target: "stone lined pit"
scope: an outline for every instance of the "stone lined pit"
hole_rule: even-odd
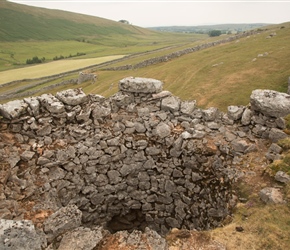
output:
[[[241,155],[257,150],[253,136],[271,139],[275,141],[286,136],[281,129],[285,124],[280,117],[269,119],[257,110],[252,110],[247,107],[237,106],[230,106],[226,115],[215,108],[203,109],[198,108],[195,101],[182,101],[167,91],[162,91],[162,82],[154,79],[128,77],[120,81],[120,91],[107,99],[98,95],[85,95],[81,89],[67,90],[60,92],[55,95],[46,94],[0,105],[1,118],[1,127],[14,139],[15,143],[1,143],[2,162],[10,165],[9,181],[1,179],[5,197],[4,203],[8,206],[13,193],[13,199],[19,202],[33,202],[35,210],[58,211],[62,208],[72,206],[82,212],[75,212],[81,226],[102,226],[113,232],[124,230],[132,231],[136,229],[144,231],[146,226],[164,236],[171,228],[178,228],[203,230],[218,227],[235,206],[235,196],[232,190],[232,183],[237,176],[234,167]],[[51,242],[56,236],[47,229],[48,238]],[[6,211],[6,219],[14,219],[13,214]]]

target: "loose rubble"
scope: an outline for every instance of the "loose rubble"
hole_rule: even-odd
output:
[[[35,222],[36,230],[29,226],[30,234],[38,234],[39,242],[29,249],[59,249],[94,249],[106,236],[117,232],[128,242],[135,238],[144,249],[167,249],[162,237],[173,228],[192,230],[207,230],[220,226],[225,218],[230,215],[235,205],[236,197],[231,184],[236,181],[240,174],[236,167],[242,156],[257,150],[257,140],[266,140],[272,142],[266,157],[270,160],[278,158],[281,151],[275,141],[288,136],[283,131],[285,124],[283,116],[290,113],[289,107],[284,104],[290,97],[286,94],[268,90],[256,90],[252,93],[249,106],[230,106],[226,114],[215,108],[201,109],[197,107],[196,101],[183,101],[162,89],[163,82],[153,79],[129,77],[121,80],[119,86],[120,91],[107,99],[98,95],[85,95],[81,89],[72,89],[59,92],[55,95],[46,94],[0,105],[0,134],[3,139],[0,143],[0,187],[1,191],[0,208],[1,221],[18,220],[23,223],[30,213],[45,214]],[[0,232],[0,249],[17,249],[7,247],[6,229]],[[153,238],[147,245],[140,240],[144,238]],[[261,192],[262,199],[269,191]],[[165,246],[160,248],[151,245],[155,244]]]

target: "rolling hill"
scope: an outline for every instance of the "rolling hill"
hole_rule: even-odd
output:
[[[85,15],[58,10],[54,10],[42,8],[23,5],[1,0],[0,5],[0,41],[40,40],[67,40],[76,39],[80,40],[90,38],[98,38],[114,34],[127,35],[154,34],[155,32],[150,30],[102,18]]]
[[[0,71],[26,66],[26,61],[34,57],[44,58],[45,62],[49,62],[56,58],[91,58],[115,55],[126,55],[145,52],[195,41],[207,37],[206,35],[194,34],[181,34],[177,36],[173,33],[155,31],[124,23],[97,17],[64,11],[29,6],[2,0],[0,2]]]

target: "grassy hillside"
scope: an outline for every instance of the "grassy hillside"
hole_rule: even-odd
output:
[[[152,34],[153,32],[148,30],[101,18],[78,14],[64,11],[33,7],[5,1],[0,1],[0,14],[1,18],[0,27],[0,41],[38,40],[67,40],[76,39],[80,40],[87,39],[91,37],[98,38],[112,34],[130,35],[135,34]]]
[[[199,106],[204,107],[216,106],[226,111],[226,107],[230,105],[247,105],[251,91],[258,88],[265,89],[271,89],[286,92],[287,88],[287,82],[290,75],[290,46],[289,42],[290,38],[290,22],[275,26],[269,26],[268,31],[236,41],[186,55],[167,62],[137,70],[112,73],[113,72],[98,72],[101,75],[98,86],[87,91],[108,95],[117,91],[117,86],[109,91],[110,83],[128,75],[155,78],[161,80],[165,83],[164,88],[185,100],[193,99],[197,100]],[[272,33],[277,34],[268,40],[267,36]],[[107,86],[106,92],[104,86]],[[111,82],[107,81],[112,78]],[[257,56],[260,54],[264,56]]]
[[[265,89],[270,89],[287,92],[287,82],[290,75],[290,45],[288,41],[290,40],[290,23],[284,23],[284,24],[266,27],[268,30],[252,36],[235,41],[185,55],[170,61],[139,69],[124,71],[107,71],[100,68],[94,68],[100,77],[96,85],[85,83],[76,86],[74,85],[64,87],[69,88],[82,87],[86,93],[92,93],[110,96],[118,91],[118,83],[120,79],[130,76],[147,77],[158,79],[164,82],[164,88],[184,100],[197,100],[198,106],[205,108],[213,106],[225,111],[229,105],[248,105],[251,91],[258,88]],[[133,64],[140,62],[146,59],[167,54],[187,47],[191,47],[206,42],[203,40],[186,44],[136,56],[111,65],[110,66]],[[19,83],[18,85],[9,87],[14,88],[27,83]],[[217,38],[209,38],[206,40],[222,39],[223,37]],[[273,33],[277,34],[271,38],[266,38]],[[58,91],[63,88],[55,88],[54,93]],[[78,77],[75,73],[71,78]],[[56,83],[55,80],[51,83]]]
[[[169,46],[187,43],[193,41],[207,37],[204,35],[176,35],[172,33],[162,33],[139,27],[109,20],[102,18],[57,10],[53,10],[23,5],[1,0],[0,3],[0,71],[25,66],[26,60],[34,57],[45,58],[45,62],[49,62],[55,57],[75,58],[76,55],[83,54],[82,58],[86,58],[101,57],[111,55],[124,55],[149,51]]]

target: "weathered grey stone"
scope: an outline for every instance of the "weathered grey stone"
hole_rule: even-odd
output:
[[[161,237],[156,231],[152,230],[147,227],[146,226],[144,234],[147,239],[148,248],[154,250],[167,250],[168,248],[167,243],[165,239],[166,238]]]
[[[290,75],[288,78],[288,85],[287,94],[289,94],[290,96]]]
[[[143,107],[145,108],[137,108],[137,112],[139,117],[149,116],[150,112],[149,108],[147,107]]]
[[[285,183],[285,184],[290,182],[290,176],[286,173],[282,171],[278,171],[275,176],[275,180],[281,182],[281,183]]]
[[[110,115],[111,113],[111,109],[110,107],[106,107],[98,104],[96,104],[92,112],[93,119],[94,118],[102,118]]]
[[[262,90],[258,89],[253,91],[250,97],[251,107],[252,109],[262,113],[265,115],[273,117],[283,117],[289,114],[290,114],[290,97],[288,94],[279,92],[272,90]]]
[[[37,234],[37,233],[31,221],[26,220],[16,221],[10,220],[0,219],[0,249],[5,250],[38,250],[42,249],[43,243],[41,236]]]
[[[241,118],[243,114],[244,108],[243,106],[235,106],[231,105],[233,106],[228,106],[228,113],[227,113],[229,118],[233,120],[237,120]]]
[[[153,147],[147,147],[145,151],[148,155],[157,155],[161,153],[161,150],[159,148]]]
[[[50,242],[56,237],[61,234],[78,227],[81,225],[81,220],[82,214],[80,210],[74,205],[69,205],[66,207],[64,207],[60,209],[54,213],[50,216],[48,218],[44,223],[44,231],[46,234],[48,241],[49,242]]]
[[[203,138],[204,136],[205,138],[206,132],[197,130],[196,130],[192,133],[192,138],[199,139]]]
[[[203,179],[203,177],[197,173],[193,172],[192,173],[191,178],[193,182],[199,181],[199,180]]]
[[[43,106],[51,113],[57,114],[65,112],[65,108],[63,103],[59,101],[56,97],[51,94],[44,94],[40,96],[39,95],[38,99],[40,102],[42,106]]]
[[[111,184],[115,184],[119,183],[122,179],[119,172],[115,170],[111,170],[107,173],[110,183]]]
[[[183,139],[187,139],[192,138],[192,134],[186,131],[182,132],[181,136]]]
[[[172,96],[164,98],[161,102],[161,109],[165,111],[169,110],[170,111],[174,112],[179,110],[180,108],[180,103],[181,103],[180,99],[174,96]]]
[[[91,81],[92,84],[96,82],[98,77],[97,74],[93,73],[80,72],[77,80],[77,84],[80,84],[86,81]]]
[[[135,129],[138,133],[142,133],[146,132],[146,128],[142,123],[138,122],[136,122],[135,125]]]
[[[113,237],[116,243],[115,245],[118,249],[124,246],[133,250],[145,249],[158,250],[168,250],[168,246],[167,245],[166,240],[157,233],[149,228],[145,228],[145,232],[143,234],[142,232],[137,230],[132,230],[134,231],[130,233],[127,231],[120,231],[116,233]]]
[[[108,184],[109,182],[108,178],[107,176],[103,174],[99,174],[96,179],[96,185],[99,186],[104,186]]]
[[[251,121],[252,112],[251,109],[247,108],[246,108],[243,113],[242,116],[241,121],[243,125],[249,125]]]
[[[285,129],[286,127],[286,122],[284,118],[282,117],[280,117],[275,120],[277,127],[281,129]]]
[[[210,108],[202,111],[203,117],[205,121],[214,121],[217,117],[219,112],[217,108],[213,107]]]
[[[78,105],[87,101],[87,97],[88,98],[81,88],[76,88],[78,89],[70,89],[59,92],[56,93],[56,96],[59,100],[68,105],[72,105],[73,106]]]
[[[47,125],[40,127],[36,132],[37,135],[39,136],[43,136],[50,135],[52,130],[52,127],[50,125]]]
[[[107,145],[110,146],[119,146],[120,144],[119,138],[115,138],[107,140]]]
[[[216,122],[209,122],[206,124],[208,128],[214,130],[218,130],[220,127],[220,125]]]
[[[281,191],[280,193],[279,189],[270,187],[266,187],[260,191],[259,195],[262,201],[264,201],[266,203],[275,204],[284,203],[283,197]]]
[[[232,132],[226,131],[224,135],[225,135],[225,139],[230,142],[231,141],[235,140],[237,138],[236,135],[235,136]]]
[[[276,143],[272,143],[268,150],[270,152],[272,152],[278,154],[282,153],[283,150],[282,147],[281,147],[277,144]]]
[[[8,119],[14,119],[19,117],[26,112],[28,105],[22,100],[15,100],[4,104],[0,104],[0,115]]]
[[[34,116],[38,116],[39,114],[40,104],[37,98],[38,97],[27,97],[29,98],[24,98],[25,103],[27,103],[28,104],[30,109],[31,109],[32,113]]]
[[[225,217],[228,213],[228,211],[224,209],[220,208],[219,209],[211,208],[208,211],[208,215],[212,217],[217,217],[221,218]]]
[[[52,161],[45,157],[41,156],[40,156],[37,161],[37,164],[41,166],[42,166],[51,162]]]
[[[152,94],[152,99],[154,100],[155,99],[159,99],[164,98],[168,96],[170,96],[173,94],[169,91],[161,91],[161,92],[156,94]]]
[[[20,155],[22,156],[20,156],[22,160],[27,161],[31,160],[35,154],[35,152],[29,151],[25,151]]]
[[[181,113],[191,116],[191,115],[196,107],[196,102],[195,100],[193,101],[189,101],[181,102],[180,109]]]
[[[164,123],[160,123],[156,128],[156,133],[160,138],[164,138],[170,135],[171,131],[171,130],[170,126]]]
[[[62,239],[58,248],[58,250],[91,250],[95,249],[96,245],[103,239],[102,228],[100,227],[95,228],[91,229],[89,228],[79,227],[75,229],[64,234]]]
[[[249,146],[249,144],[244,140],[238,139],[236,139],[231,142],[231,143],[233,147],[234,151],[244,153],[247,149]]]
[[[128,77],[123,79],[119,81],[119,89],[122,91],[137,93],[158,93],[162,91],[162,88],[163,84],[161,81],[154,79],[148,78],[132,77]]]
[[[269,139],[273,142],[278,142],[278,141],[287,137],[289,136],[286,133],[279,129],[273,128],[272,127],[269,133]]]
[[[80,113],[75,115],[75,117],[78,122],[82,122],[84,123],[89,121],[92,110],[90,108],[86,110],[86,109],[81,110]]]

